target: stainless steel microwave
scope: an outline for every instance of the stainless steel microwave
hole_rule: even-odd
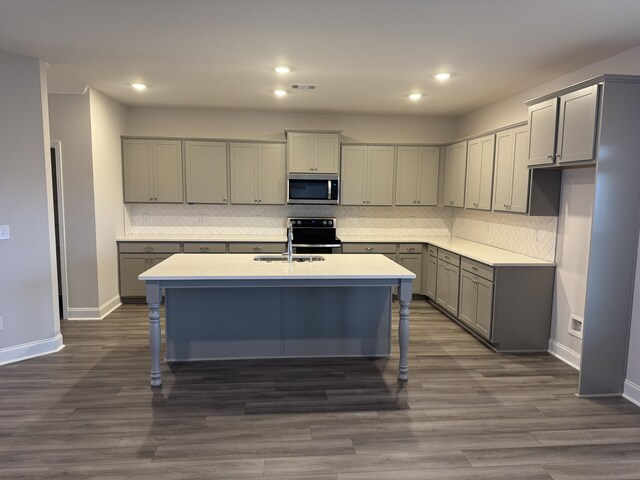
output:
[[[339,204],[339,197],[340,179],[338,175],[332,174],[289,174],[287,181],[287,203],[292,204],[331,204],[335,205]]]

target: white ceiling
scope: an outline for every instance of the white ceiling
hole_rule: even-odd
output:
[[[39,57],[48,62],[49,87],[53,91],[76,91],[88,84],[128,106],[190,106],[240,109],[433,115],[458,115],[640,44],[640,0],[0,0],[0,50]],[[277,98],[270,92],[294,82],[315,83],[318,89]],[[449,70],[456,75],[445,84],[430,78],[438,70]],[[141,80],[153,86],[143,93],[134,92],[126,83]],[[278,64],[290,64],[296,71],[286,75],[275,74],[273,67]],[[416,104],[405,97],[416,90],[427,96]]]

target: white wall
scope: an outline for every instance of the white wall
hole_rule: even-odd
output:
[[[133,136],[164,136],[214,138],[267,140],[284,140],[284,128],[343,130],[342,142],[415,143],[446,143],[455,137],[457,123],[455,119],[442,117],[354,115],[291,113],[183,108],[148,108],[130,107],[128,117],[127,134]]]
[[[126,132],[127,108],[112,100],[96,90],[90,89],[89,95],[90,105],[91,145],[93,176],[93,187],[95,211],[95,226],[98,296],[97,304],[100,310],[99,314],[101,318],[119,304],[118,271],[118,259],[116,237],[123,234],[124,229],[123,210],[121,136]]]
[[[95,214],[90,115],[90,95],[62,94],[49,94],[49,102],[51,139],[61,142],[61,157],[64,203],[68,290],[68,308],[70,317],[83,318],[87,311],[99,306],[96,255],[96,219]]]
[[[0,313],[3,317],[4,328],[0,333],[0,364],[55,351],[62,348],[57,302],[57,284],[55,270],[55,254],[52,189],[45,66],[39,59],[0,52],[0,144],[2,148],[0,159],[0,224],[10,224],[11,238],[0,242]]]
[[[590,239],[595,195],[595,167],[568,169],[563,170],[563,182],[557,238],[556,257],[557,266],[556,270],[551,331],[550,351],[579,369],[582,340],[569,333],[570,315],[574,314],[582,318],[584,314]]]

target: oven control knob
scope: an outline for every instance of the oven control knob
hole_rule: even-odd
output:
[[[300,225],[302,223],[301,220],[297,220],[297,224]]]
[[[325,221],[327,220],[323,221],[323,225],[327,225],[327,221]]]
[[[329,220],[328,223],[329,226],[332,226],[333,225],[333,221],[331,220]]]

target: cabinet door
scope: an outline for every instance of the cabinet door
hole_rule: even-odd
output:
[[[528,204],[531,172],[527,165],[527,147],[529,143],[529,134],[527,126],[523,126],[513,129],[513,164],[511,202],[510,200],[508,210],[512,212],[526,213],[528,209]]]
[[[422,254],[398,254],[398,263],[402,266],[406,268],[416,274],[416,278],[413,280],[412,289],[412,293],[416,294],[420,293],[421,279],[421,270]]]
[[[555,161],[556,130],[558,105],[557,99],[552,99],[529,107],[528,125],[530,133],[528,153],[528,166],[553,164]]]
[[[449,302],[449,267],[447,263],[441,260],[438,260],[437,265],[437,273],[436,296],[435,295],[436,303],[445,308]]]
[[[476,292],[477,302],[475,324],[476,330],[488,339],[490,339],[492,319],[493,293],[493,283],[481,277],[476,277]]]
[[[482,138],[471,140],[468,143],[466,181],[466,188],[465,207],[470,209],[491,210],[491,201],[493,181],[495,136],[491,135]]]
[[[258,202],[257,172],[256,174],[257,154],[258,150],[256,144],[242,143],[231,143],[230,148],[231,204],[254,204]]]
[[[286,200],[285,159],[285,149],[283,144],[258,144],[258,195],[259,203],[268,204],[285,204]]]
[[[367,190],[368,198],[367,204],[382,206],[391,206],[393,199],[393,177],[394,167],[395,147],[391,146],[370,146],[368,158],[368,183]]]
[[[466,168],[467,142],[460,142],[446,148],[445,168],[444,197],[444,206],[463,207],[464,203]]]
[[[436,206],[438,201],[439,164],[440,149],[437,147],[419,147],[419,151],[417,195],[417,201],[418,205]]]
[[[339,136],[336,134],[315,134],[314,143],[314,164],[313,168],[315,173],[339,173]]]
[[[365,176],[367,172],[367,157],[368,151],[366,146],[342,146],[341,203],[343,205],[362,205],[366,203],[365,192]]]
[[[125,139],[123,142],[123,166],[124,188],[124,202],[148,202],[153,201],[152,149],[151,141],[147,140],[139,140]]]
[[[314,137],[313,133],[291,132],[287,134],[287,151],[288,171],[294,173],[314,173]]]
[[[120,297],[146,296],[145,282],[138,280],[139,275],[150,268],[150,262],[148,254],[120,254],[119,260],[120,292]]]
[[[560,108],[558,124],[558,139],[557,154],[559,163],[564,163],[593,160],[595,151],[595,140],[598,109],[598,86],[594,85],[560,97]]]
[[[511,204],[514,161],[513,152],[513,143],[514,129],[499,132],[496,136],[495,161],[495,180],[493,202],[493,211],[508,211],[508,205]]]
[[[186,195],[186,203],[205,203],[218,204],[227,202],[227,144],[222,142],[209,142],[187,141],[185,145]]]
[[[156,202],[173,203],[180,203],[184,202],[183,188],[183,175],[182,146],[180,141],[162,140],[155,140],[154,145],[154,197]]]
[[[436,256],[428,255],[426,271],[426,296],[432,299],[436,299],[437,276],[438,270],[438,261]]]
[[[477,289],[476,276],[463,270],[460,276],[460,300],[459,319],[461,320],[470,326],[474,327],[476,322],[477,300]]]
[[[448,295],[446,308],[455,316],[457,316],[458,312],[459,279],[459,268],[455,266],[449,265],[448,267],[449,271],[448,282]]]
[[[397,206],[408,205],[416,205],[418,201],[418,185],[419,181],[418,176],[420,156],[420,152],[418,147],[398,147],[397,160],[396,189],[395,203]]]

